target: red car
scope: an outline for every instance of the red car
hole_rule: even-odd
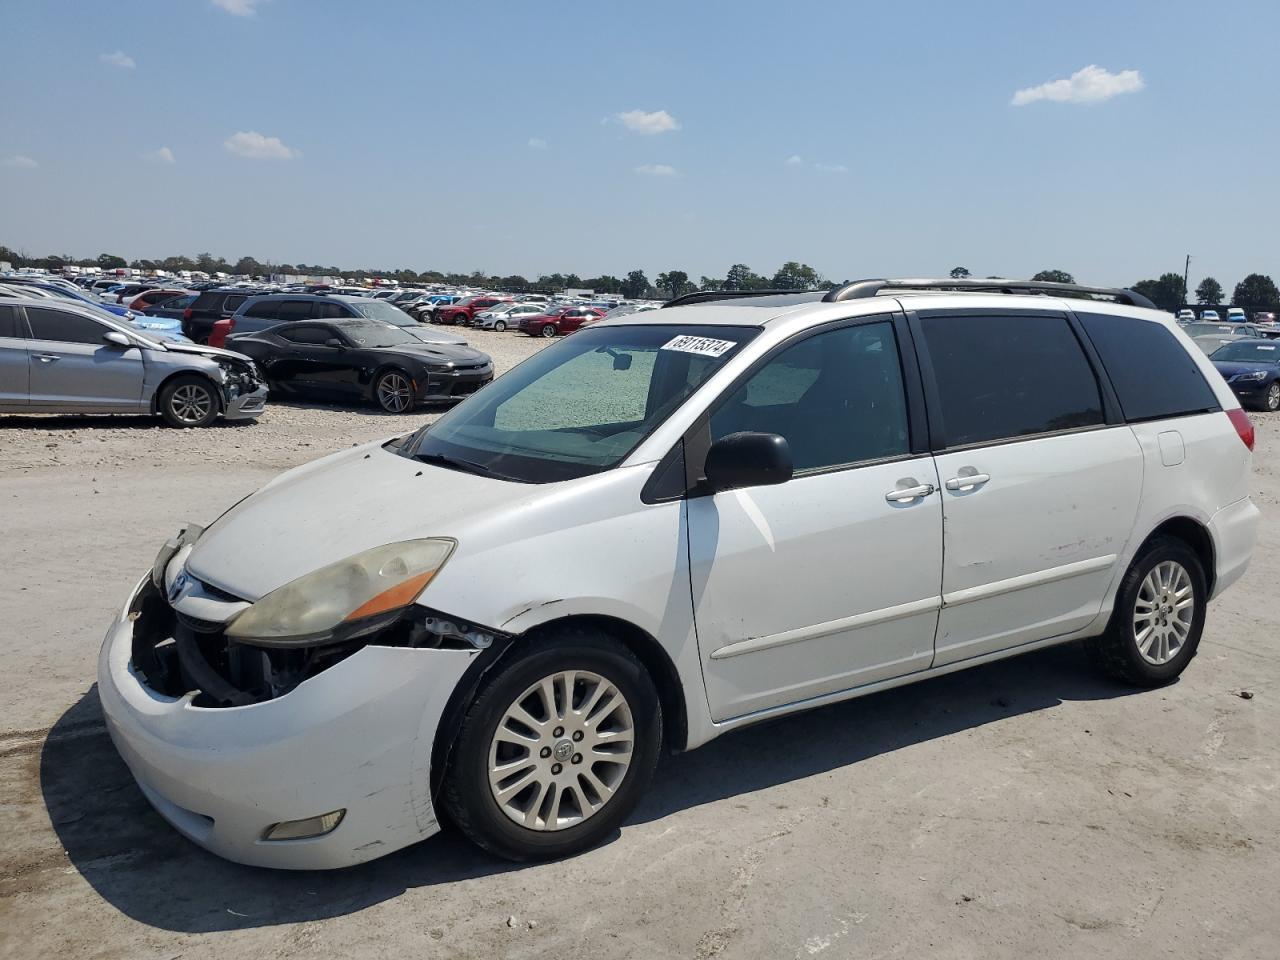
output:
[[[488,296],[470,296],[451,304],[439,307],[434,311],[433,322],[448,325],[469,324],[476,314],[501,303],[511,302],[511,298]]]
[[[607,311],[594,307],[560,307],[549,312],[520,319],[517,329],[532,336],[552,337],[573,332],[585,324],[600,319]]]
[[[188,292],[178,288],[152,288],[140,292],[128,302],[128,308],[136,312],[141,312],[165,300],[181,296]]]

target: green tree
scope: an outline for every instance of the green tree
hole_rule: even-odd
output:
[[[1265,307],[1274,307],[1280,304],[1280,291],[1270,277],[1265,275],[1255,273],[1249,275],[1236,285],[1232,299],[1233,305],[1242,306]]]
[[[127,267],[127,261],[122,257],[112,254],[104,253],[97,256],[95,264],[104,270],[109,270],[123,268]]]
[[[622,286],[622,294],[629,299],[638,299],[646,297],[650,287],[650,283],[643,271],[637,269],[629,272]]]
[[[1186,302],[1186,288],[1182,275],[1170,272],[1164,274],[1157,280],[1143,280],[1133,285],[1131,289],[1151,300],[1161,310],[1175,310]]]
[[[249,276],[258,276],[266,274],[268,271],[266,267],[254,258],[245,256],[236,262],[233,272],[238,275]]]
[[[703,275],[700,279],[698,286],[700,291],[717,291],[726,289],[724,280]]]
[[[971,277],[970,271],[966,267],[960,266],[956,266],[950,272],[950,277],[954,279],[965,279]]]
[[[1076,283],[1073,275],[1065,271],[1059,270],[1043,270],[1034,275],[1031,279],[1037,282],[1053,282],[1069,284]]]
[[[734,264],[728,271],[724,282],[723,289],[728,290],[743,290],[764,289],[769,284],[767,279],[755,273],[746,264]]]
[[[687,273],[679,270],[671,270],[658,276],[655,283],[659,290],[667,292],[672,299],[692,291],[694,285],[690,283]]]
[[[1205,277],[1197,287],[1195,293],[1198,303],[1206,305],[1217,305],[1222,303],[1224,292],[1220,283],[1214,277]]]
[[[790,261],[783,264],[774,275],[771,281],[771,286],[777,289],[784,289],[803,290],[816,289],[827,284],[823,277],[812,267],[794,261]]]
[[[622,285],[622,281],[616,277],[609,275],[602,275],[597,277],[584,279],[583,283],[584,287],[591,289],[599,293],[615,294],[620,293]]]

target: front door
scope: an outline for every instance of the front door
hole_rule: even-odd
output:
[[[897,334],[891,319],[879,317],[815,334],[774,354],[716,406],[708,422],[711,441],[738,431],[774,432],[788,439],[796,475],[785,484],[690,498],[688,508],[692,589],[697,633],[712,716],[717,722],[928,668],[941,598],[942,519],[935,467],[928,453],[913,453]]]
[[[962,312],[921,316],[918,322],[934,385],[935,442],[945,446],[936,456],[945,524],[943,595],[935,665],[947,664],[1082,629],[1097,615],[1134,523],[1142,484],[1142,456],[1137,440],[1126,425],[1107,422],[1101,385],[1067,316],[1059,312],[1009,314]]]
[[[82,314],[52,308],[24,307],[30,325],[31,339],[28,345],[30,373],[30,404],[52,409],[103,412],[143,412],[144,363],[141,349],[137,347],[124,348],[104,341],[103,336],[114,328]]]

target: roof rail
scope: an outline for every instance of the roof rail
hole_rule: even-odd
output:
[[[697,291],[675,298],[664,303],[663,307],[672,307],[721,300],[781,295],[791,295],[817,292],[792,289],[763,289],[759,290],[731,290]]]
[[[1119,304],[1156,309],[1155,304],[1146,297],[1129,289],[1092,287],[1079,284],[1029,280],[987,279],[967,278],[961,279],[949,278],[945,279],[890,279],[864,280],[849,282],[828,292],[822,301],[829,303],[872,297],[885,289],[922,290],[947,290],[1012,294],[1032,293],[1046,295],[1059,294],[1065,296],[1089,295],[1111,297]]]

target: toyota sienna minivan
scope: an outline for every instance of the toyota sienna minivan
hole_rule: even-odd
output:
[[[1253,428],[1221,376],[1170,319],[1137,294],[1054,284],[947,281],[861,281],[824,293],[774,295],[694,294],[663,309],[597,323],[551,345],[416,433],[340,452],[285,473],[205,527],[189,525],[166,542],[109,627],[99,663],[100,696],[113,740],[151,803],[180,833],[233,861],[287,868],[333,868],[378,857],[436,833],[445,820],[491,852],[516,861],[558,857],[584,849],[619,828],[647,786],[662,750],[689,750],[738,727],[1076,639],[1104,671],[1133,685],[1170,683],[1194,658],[1210,601],[1242,576],[1253,550],[1259,513],[1248,497]]]

